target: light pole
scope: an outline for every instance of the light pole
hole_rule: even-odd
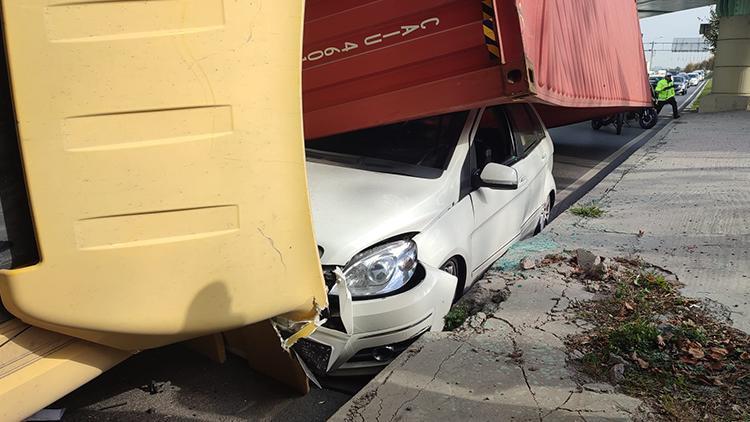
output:
[[[653,68],[653,62],[655,46],[655,41],[660,39],[665,37],[663,36],[659,36],[661,37],[656,38],[656,40],[652,40],[651,45],[651,52],[650,56],[649,65],[651,68]],[[653,70],[654,69],[649,69],[649,70]]]

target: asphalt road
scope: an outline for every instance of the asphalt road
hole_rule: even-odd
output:
[[[614,126],[607,126],[597,130],[592,129],[590,122],[584,122],[549,130],[555,147],[553,173],[557,186],[557,206],[552,215],[558,215],[579,199],[615,168],[646,142],[672,119],[672,111],[670,106],[665,106],[659,116],[659,120],[656,126],[649,130],[641,129],[636,121],[632,121],[624,127],[620,136],[616,134]],[[695,99],[706,82],[701,82],[698,86],[690,88],[687,95],[677,97],[678,107],[682,109]]]
[[[143,421],[182,420],[259,420],[307,421],[326,420],[368,380],[363,378],[329,383],[329,387],[321,390],[314,388],[309,395],[301,397],[288,391],[284,387],[253,372],[242,359],[233,356],[223,365],[215,364],[179,345],[144,352],[128,360],[57,402],[52,407],[63,407],[67,409],[64,421],[92,420]],[[602,178],[644,143],[670,119],[671,108],[662,111],[659,124],[652,130],[644,131],[634,122],[618,136],[611,125],[595,132],[587,122],[550,130],[555,146],[555,176],[558,187],[558,200],[555,212],[559,213],[593,187]],[[164,387],[159,393],[151,394],[146,386],[153,381]],[[693,88],[688,96],[677,98],[681,105],[691,100],[697,88]]]

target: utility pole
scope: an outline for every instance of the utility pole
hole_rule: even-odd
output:
[[[652,41],[651,46],[651,52],[649,64],[652,68],[653,67],[654,49],[655,45],[655,41]],[[649,69],[647,70],[651,70],[653,69]]]

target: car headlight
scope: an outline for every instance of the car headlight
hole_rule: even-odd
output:
[[[405,285],[412,277],[417,267],[417,244],[411,240],[400,240],[371,248],[354,256],[346,267],[343,272],[349,291],[353,297],[370,296],[385,294],[397,290]]]

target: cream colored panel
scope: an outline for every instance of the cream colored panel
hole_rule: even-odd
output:
[[[98,1],[2,0],[13,93],[33,215],[42,260],[33,267],[0,272],[0,295],[8,309],[27,323],[121,348],[132,349],[156,346],[179,339],[238,327],[281,314],[310,317],[326,300],[307,199],[301,119],[300,57],[303,2],[214,0]]]

